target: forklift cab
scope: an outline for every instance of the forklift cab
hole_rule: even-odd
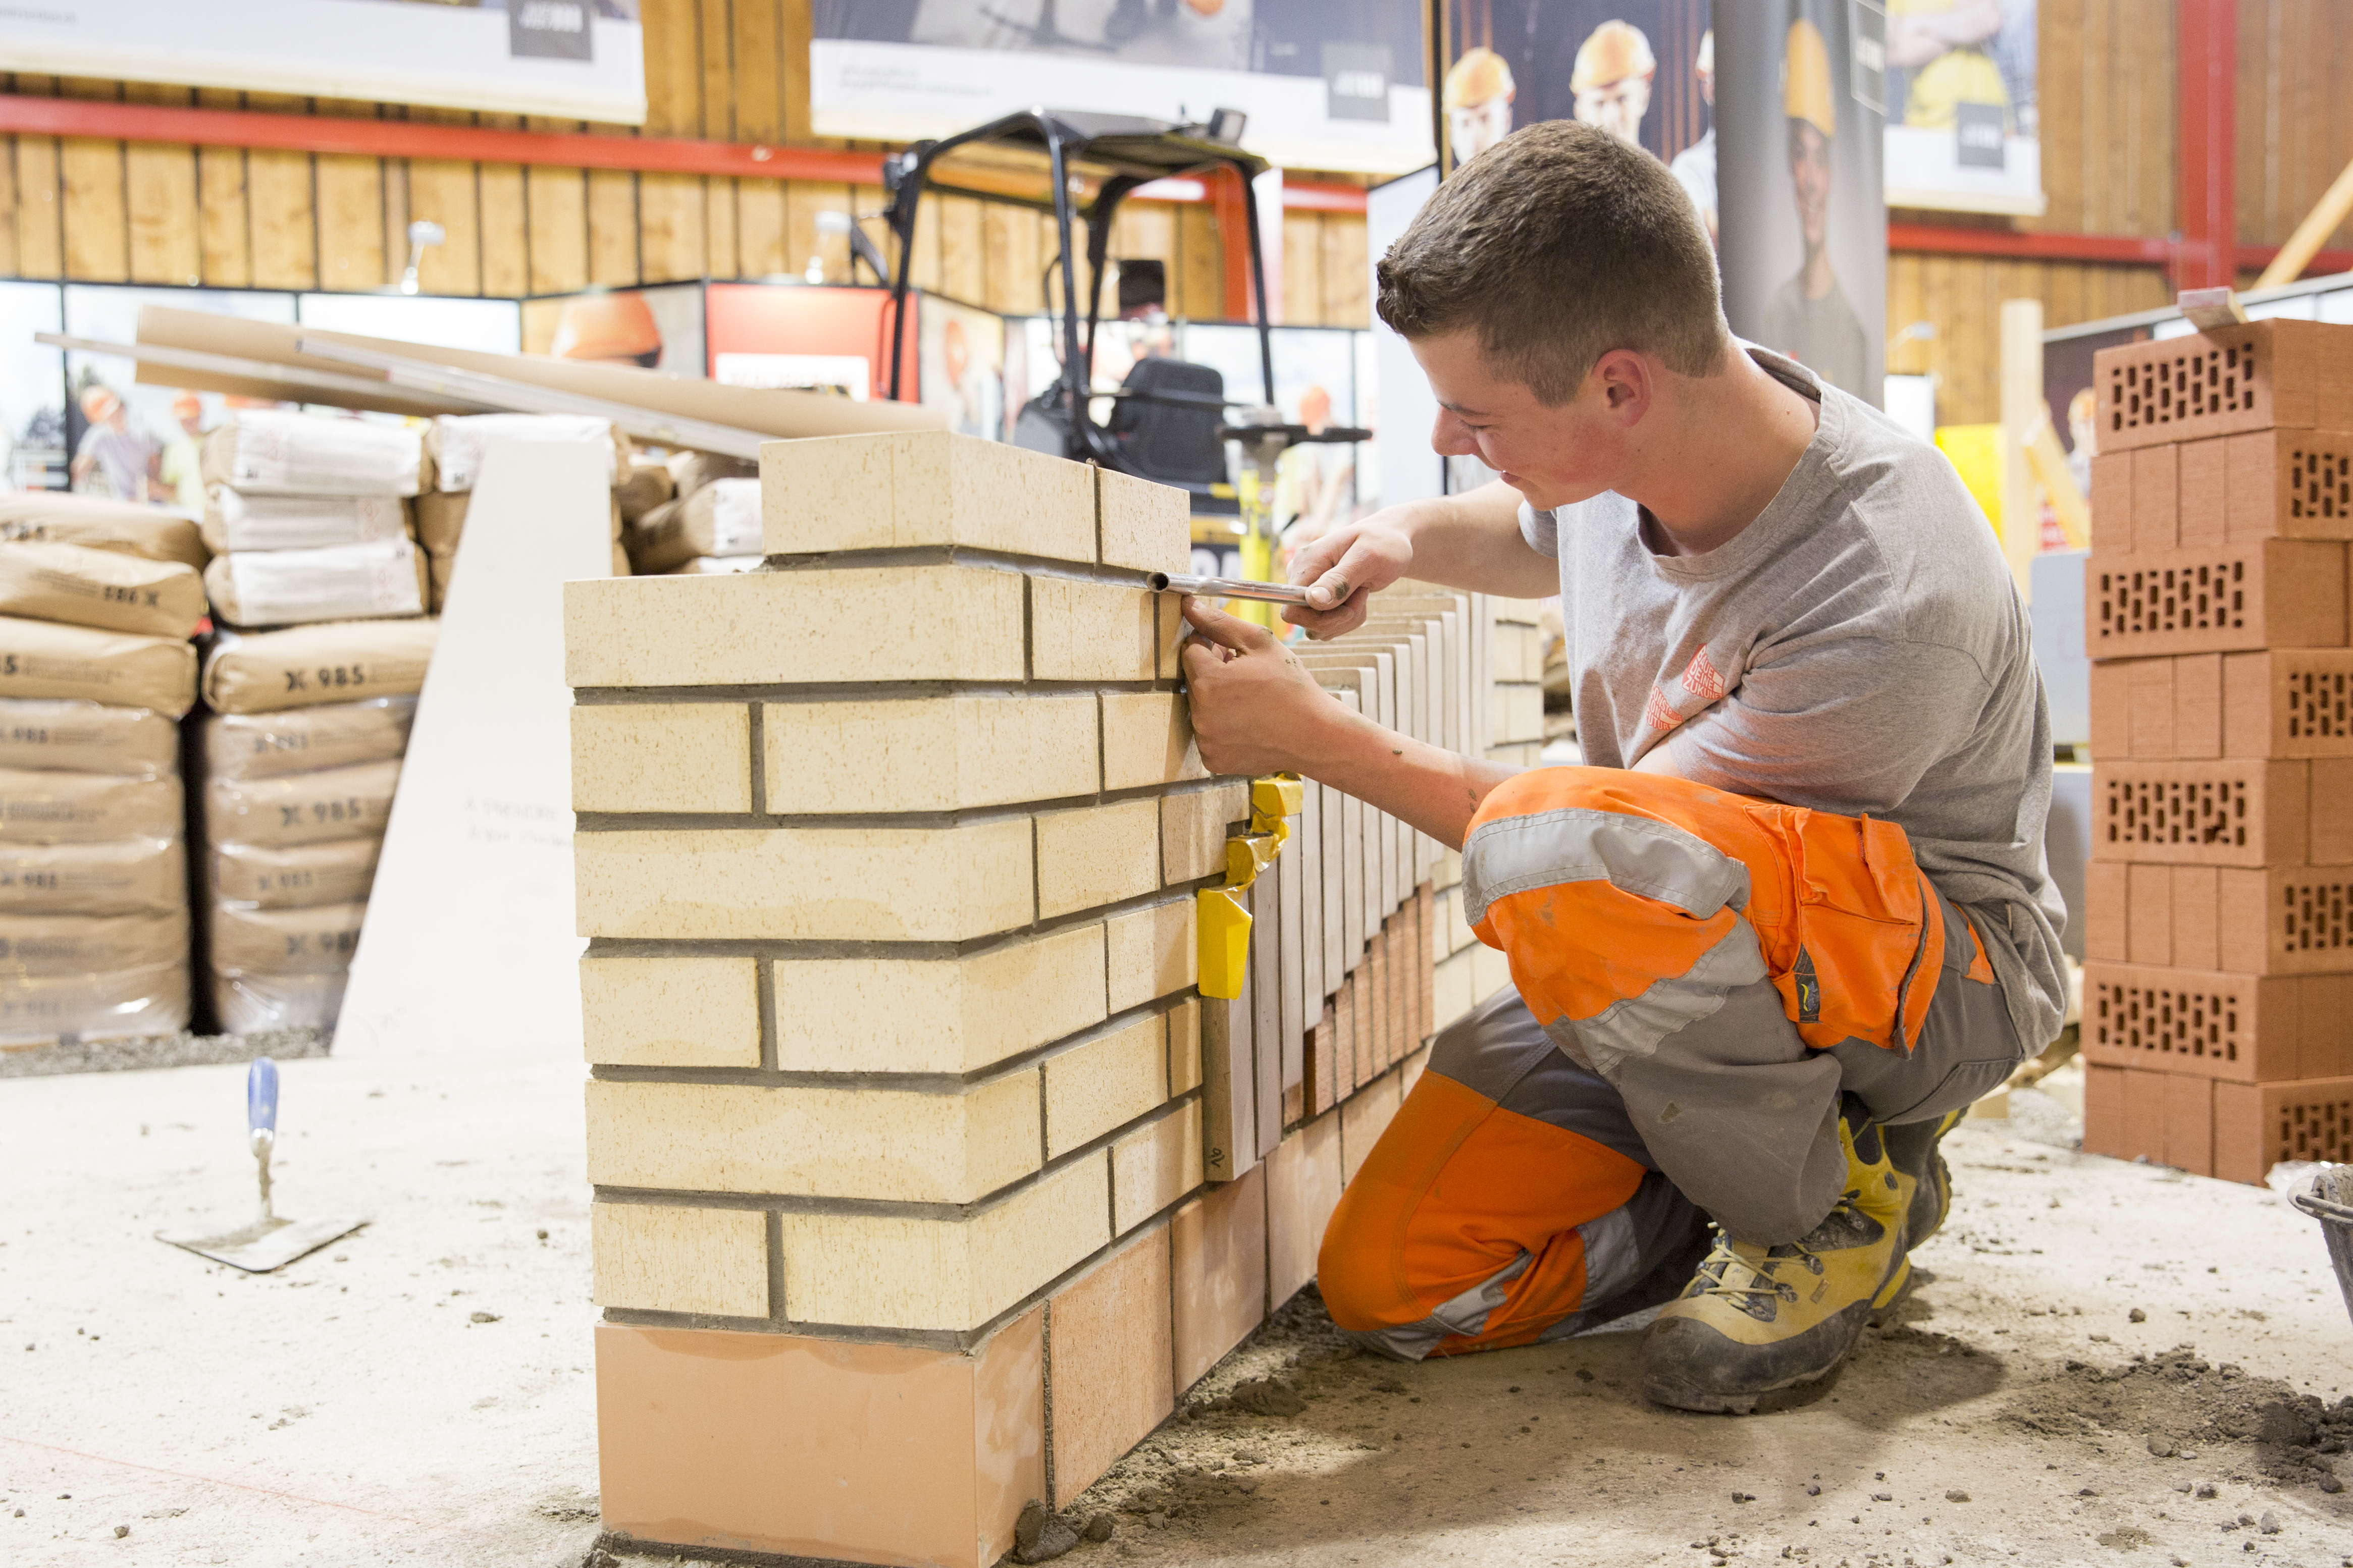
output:
[[[919,199],[927,189],[964,190],[1053,213],[1060,248],[1048,274],[1060,279],[1059,376],[1020,409],[1013,433],[1016,444],[1186,489],[1197,516],[1240,516],[1246,510],[1226,470],[1225,442],[1238,439],[1262,482],[1247,488],[1271,491],[1273,461],[1292,443],[1366,441],[1368,431],[1335,428],[1318,432],[1282,422],[1275,409],[1262,251],[1255,204],[1243,203],[1261,374],[1255,398],[1232,398],[1216,369],[1171,359],[1142,359],[1118,388],[1094,387],[1091,379],[1113,220],[1123,200],[1155,179],[1232,173],[1246,184],[1269,165],[1238,146],[1240,115],[1221,110],[1209,125],[1180,125],[1141,118],[1031,109],[944,140],[915,143],[883,165],[900,259],[893,286],[890,395],[899,396]],[[1042,192],[1025,198],[1003,190],[1007,152],[1044,183]],[[1086,285],[1082,295],[1074,230],[1085,227]],[[976,163],[991,176],[985,190],[959,180]],[[1098,423],[1090,405],[1099,397],[1113,400],[1109,419]]]

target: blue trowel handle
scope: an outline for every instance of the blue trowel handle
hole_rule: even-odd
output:
[[[248,1078],[247,1091],[249,1131],[274,1131],[279,1095],[279,1077],[277,1065],[273,1059],[265,1056],[255,1058],[250,1065]]]

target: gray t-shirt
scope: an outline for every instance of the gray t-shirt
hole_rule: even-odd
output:
[[[1790,359],[1749,346],[1757,363],[1821,405],[1819,428],[1767,509],[1730,542],[1703,555],[1662,555],[1644,541],[1656,523],[1615,492],[1547,512],[1522,507],[1521,528],[1532,548],[1559,560],[1564,623],[1580,742],[1589,764],[1628,768],[1662,742],[1681,773],[1697,783],[1816,810],[1890,819],[1906,830],[1919,865],[1948,899],[1969,907],[2023,1047],[2038,1052],[2059,1034],[2066,992],[2059,931],[2067,916],[2042,858],[2053,762],[2050,724],[2028,619],[1990,527],[1946,459],[1858,398],[1827,386]]]

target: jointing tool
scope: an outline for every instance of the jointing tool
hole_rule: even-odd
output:
[[[158,1239],[248,1272],[270,1272],[369,1223],[368,1215],[341,1215],[298,1223],[273,1215],[270,1163],[274,1148],[279,1079],[276,1062],[266,1056],[252,1061],[247,1081],[249,1144],[259,1167],[259,1213],[253,1224],[220,1234],[157,1232]]]
[[[1307,586],[1246,580],[1162,573],[1151,574],[1148,584],[1155,591],[1171,591],[1210,598],[1235,598],[1271,603],[1307,605]]]

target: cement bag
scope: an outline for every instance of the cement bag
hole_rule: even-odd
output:
[[[206,437],[200,452],[203,481],[227,486],[245,494],[278,494],[414,496],[433,484],[420,428],[406,425],[272,410],[239,410]]]
[[[227,974],[215,970],[208,981],[215,1013],[223,1030],[235,1035],[291,1029],[331,1029],[336,1020],[347,977],[347,970],[326,974],[297,975]]]
[[[212,714],[202,720],[199,736],[206,779],[257,779],[364,763],[396,761],[405,753],[416,708],[416,698],[404,696],[323,705],[265,714]]]
[[[177,562],[201,571],[207,556],[195,520],[155,507],[94,497],[44,490],[21,492],[0,491],[0,542],[26,541],[72,543],[160,561]]]
[[[150,708],[175,721],[193,704],[195,688],[195,653],[187,640],[90,628],[0,616],[0,700],[36,699],[81,700],[126,708]]]
[[[152,710],[65,700],[0,700],[0,769],[65,771],[151,778],[177,773],[180,729],[172,720]]]
[[[502,413],[470,416],[438,416],[427,437],[427,451],[435,462],[438,489],[444,492],[470,491],[475,488],[483,455],[492,438],[543,442],[599,442],[608,454],[604,482],[609,489],[629,461],[629,438],[605,418],[589,416]]]
[[[62,772],[34,772],[0,768],[0,841],[22,844],[86,844],[129,838],[164,839],[179,837],[184,830],[182,782],[174,775],[146,779]]]
[[[212,857],[213,889],[220,902],[273,909],[366,901],[383,843],[380,837],[369,837],[280,847],[233,844],[217,847]]]
[[[266,712],[382,696],[415,695],[421,688],[438,626],[430,620],[385,620],[334,623],[259,634],[227,635],[217,640],[206,659],[202,685],[204,698],[216,712],[242,714]]]
[[[418,543],[428,551],[454,554],[460,538],[470,500],[470,491],[453,493],[437,491],[418,498],[415,504],[416,533]]]
[[[384,542],[301,550],[245,552],[216,557],[206,570],[206,583],[218,617],[229,626],[258,626],[423,615],[426,606],[428,580],[426,555],[405,537]]]
[[[382,837],[401,766],[398,762],[382,762],[258,779],[209,779],[204,784],[202,796],[206,840],[213,845],[240,844],[281,847],[353,837]]]
[[[0,842],[0,915],[116,915],[167,912],[186,908],[185,857],[179,838],[168,839],[125,839],[95,844],[26,845]]]
[[[22,1048],[62,1040],[101,1040],[176,1035],[187,1029],[190,1007],[189,968],[184,960],[113,969],[84,975],[16,979],[0,985],[0,1048]]]
[[[0,614],[164,637],[185,638],[195,630],[206,613],[204,582],[195,569],[180,562],[158,562],[125,553],[71,543],[22,542],[0,546]]]
[[[748,479],[723,479],[652,511],[629,529],[629,553],[636,571],[642,574],[659,574],[696,555],[760,555],[764,550],[759,480]]]
[[[0,912],[0,992],[22,979],[76,977],[148,966],[185,963],[189,951],[189,922],[185,907],[174,910],[115,916],[26,915]]]
[[[674,498],[677,492],[673,477],[662,463],[642,459],[633,459],[615,484],[615,503],[624,521],[633,521],[658,506]]]
[[[681,450],[672,454],[665,463],[671,476],[677,497],[682,499],[716,481],[724,479],[758,479],[759,465],[756,459],[748,459],[701,452]]]
[[[269,910],[215,903],[209,912],[209,963],[216,974],[269,976],[340,974],[347,970],[358,942],[365,908],[364,901],[304,908]]]
[[[202,536],[215,554],[231,552],[318,548],[339,545],[384,542],[408,536],[410,502],[393,496],[248,495],[225,485],[209,486]]]
[[[666,574],[723,574],[754,571],[761,567],[765,558],[755,554],[744,555],[697,555],[670,569]]]

